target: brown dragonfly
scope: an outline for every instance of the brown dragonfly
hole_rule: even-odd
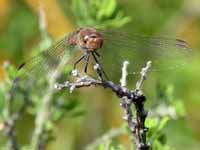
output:
[[[154,37],[142,35],[124,33],[119,31],[109,30],[103,30],[90,27],[78,28],[75,32],[74,32],[65,37],[46,50],[40,53],[19,66],[18,70],[17,77],[22,79],[27,76],[32,75],[36,72],[44,72],[55,71],[62,60],[65,59],[65,54],[70,54],[67,56],[73,57],[73,54],[78,53],[82,53],[80,58],[71,62],[66,64],[71,64],[76,68],[79,64],[84,62],[84,70],[87,74],[88,65],[93,64],[89,61],[100,64],[105,78],[109,78],[115,75],[116,72],[120,72],[121,65],[126,59],[131,64],[132,68],[128,71],[131,74],[138,72],[141,67],[148,61],[152,61],[152,70],[155,71],[175,69],[180,67],[187,63],[191,55],[191,49],[185,41],[178,39],[173,39],[161,37]]]

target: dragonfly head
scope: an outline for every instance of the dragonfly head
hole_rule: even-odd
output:
[[[84,49],[88,51],[93,51],[101,48],[103,44],[103,38],[102,36],[96,29],[92,28],[82,28],[79,30],[78,37],[78,43],[80,47],[80,48]]]

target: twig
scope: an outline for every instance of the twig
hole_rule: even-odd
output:
[[[120,99],[121,97],[121,102],[120,104],[125,111],[126,114],[123,118],[127,121],[132,134],[133,139],[134,137],[134,142],[136,146],[136,150],[148,150],[150,149],[150,145],[146,143],[146,134],[148,130],[145,126],[145,121],[147,114],[147,113],[144,109],[144,103],[146,99],[142,92],[142,86],[144,81],[151,66],[151,62],[149,61],[146,66],[142,68],[140,80],[136,83],[136,89],[134,90],[130,90],[126,87],[127,69],[128,62],[124,62],[124,64],[122,70],[122,77],[120,81],[121,85],[116,84],[111,81],[107,81],[102,79],[102,71],[100,67],[98,67],[98,63],[95,67],[96,71],[99,79],[95,79],[91,77],[81,75],[76,69],[74,76],[77,78],[75,82],[72,83],[68,81],[63,84],[55,84],[55,88],[59,90],[66,88],[70,89],[70,92],[73,92],[74,89],[79,88],[91,86],[97,86],[97,85],[101,86],[105,88],[110,88]],[[133,118],[133,114],[131,108],[133,103],[134,104],[136,109],[136,117],[135,121]]]
[[[137,142],[136,149],[141,150],[149,150],[150,148],[150,144],[147,144],[146,137],[146,133],[148,132],[148,128],[145,127],[145,121],[148,113],[147,112],[144,108],[144,103],[146,99],[145,96],[143,100],[144,101],[138,101],[135,103],[136,113],[136,133],[135,131],[136,135]],[[149,61],[145,64],[147,65],[143,68],[142,67],[141,73],[140,71],[141,76],[140,80],[136,83],[136,88],[135,92],[137,96],[139,96],[143,95],[142,88],[142,86],[147,77],[147,74],[150,69],[151,65],[151,61]]]
[[[126,82],[127,77],[128,73],[127,71],[127,67],[129,63],[130,62],[126,61],[123,63],[122,72],[122,76],[120,80],[121,85],[122,87],[126,87],[127,86],[127,82],[126,84],[127,80]]]
[[[49,114],[48,110],[51,104],[51,98],[53,94],[54,93],[52,88],[51,87],[45,92],[49,94],[45,95],[44,96],[42,99],[42,103],[39,110],[36,115],[35,123],[35,127],[33,133],[31,141],[31,148],[34,150],[39,149],[39,148],[41,144],[43,145],[45,144],[40,142],[42,142],[42,136],[45,131],[44,130],[46,121],[48,121]],[[40,3],[39,4],[38,14],[39,18],[39,26],[40,32],[44,41],[47,40],[51,41],[51,40],[48,35],[45,15],[42,4],[39,0]],[[48,83],[53,82],[54,79],[53,78]]]
[[[122,118],[127,121],[129,128],[131,131],[133,135],[132,137],[133,139],[133,143],[134,141],[135,145],[138,145],[138,141],[136,137],[137,137],[136,132],[136,123],[133,119],[133,114],[131,109],[132,103],[131,99],[129,99],[125,96],[121,98],[121,101],[120,106],[124,109],[125,113],[124,117]],[[123,63],[122,72],[122,76],[120,80],[121,84],[121,85],[124,89],[125,90],[126,90],[127,84],[127,77],[128,73],[127,72],[127,67],[128,63],[126,61]]]
[[[141,76],[140,80],[136,83],[136,89],[137,91],[141,91],[143,89],[141,89],[143,84],[147,77],[147,74],[150,69],[151,65],[151,63],[153,62],[149,61],[145,64],[147,65],[143,68],[142,67],[141,73],[140,71]]]
[[[16,123],[20,117],[24,112],[26,108],[29,103],[29,99],[28,101],[26,93],[22,90],[20,91],[24,93],[24,101],[19,109],[15,112],[14,113],[12,109],[14,97],[13,93],[15,89],[16,88],[12,87],[10,92],[8,93],[7,98],[7,104],[5,108],[6,114],[3,128],[4,132],[6,135],[8,139],[7,145],[7,149],[10,150],[18,150],[20,148],[17,140],[15,131],[16,125]]]
[[[136,112],[136,128],[135,132],[137,141],[136,149],[141,150],[149,150],[150,148],[150,144],[147,143],[146,138],[146,133],[148,132],[148,128],[145,127],[145,121],[148,113],[147,112],[144,108],[144,103],[146,99],[145,96],[143,100],[144,101],[137,102],[133,104],[135,104]],[[143,95],[142,88],[142,86],[147,77],[147,74],[150,69],[151,65],[151,61],[149,61],[145,64],[147,65],[143,68],[142,67],[141,73],[140,71],[141,76],[140,80],[136,83],[136,88],[135,92],[137,96],[139,96]]]
[[[63,61],[59,66],[57,70],[59,70],[52,75],[49,81],[49,87],[46,92],[47,93],[42,99],[42,103],[40,109],[37,114],[35,124],[36,124],[34,132],[32,137],[32,141],[31,146],[33,149],[33,150],[38,149],[42,150],[46,149],[44,148],[46,144],[42,142],[47,141],[49,140],[42,140],[43,137],[41,136],[45,135],[45,128],[46,124],[48,121],[51,114],[51,113],[50,109],[52,105],[53,95],[56,91],[53,85],[55,84],[56,80],[60,75],[61,71],[64,67],[65,65],[65,61]],[[41,147],[41,144],[43,148],[39,148]],[[67,58],[66,59],[67,61]]]
[[[51,78],[48,81],[49,87],[46,92],[47,94],[44,95],[43,98],[41,98],[42,103],[41,104],[39,110],[36,115],[35,124],[35,128],[33,132],[31,143],[31,147],[33,150],[40,149],[38,150],[42,150],[46,149],[46,146],[48,139],[46,139],[46,132],[45,128],[47,123],[50,119],[51,113],[50,109],[52,106],[52,104],[53,96],[56,90],[55,89],[53,85],[55,84],[56,80],[60,75],[69,57],[67,53],[66,56],[64,60],[62,61],[61,62],[57,68],[57,71],[52,74],[49,76],[47,74],[47,78]],[[45,15],[44,11],[42,7],[42,3],[41,2],[39,9],[39,23],[40,31],[42,35],[44,41],[46,40],[50,40],[50,38],[47,31],[47,27],[45,19]]]
[[[101,137],[97,139],[86,147],[85,150],[92,150],[97,149],[97,147],[101,144],[103,144],[116,137],[125,133],[124,127],[120,127],[122,128],[112,129]]]

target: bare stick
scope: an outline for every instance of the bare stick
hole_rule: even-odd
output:
[[[127,80],[126,82],[127,77],[128,73],[127,71],[127,67],[129,63],[130,62],[126,61],[123,63],[122,72],[122,76],[120,80],[121,85],[122,87],[126,87],[127,86],[127,82],[126,84]]]
[[[151,65],[151,63],[153,62],[149,61],[145,64],[147,65],[143,68],[142,67],[141,73],[140,71],[141,76],[140,80],[136,83],[136,90],[139,91],[141,90],[143,84],[147,77],[147,74],[150,69]]]
[[[16,136],[16,124],[20,117],[24,112],[26,108],[29,103],[26,92],[25,93],[22,89],[18,89],[23,93],[24,97],[23,102],[19,109],[15,111],[13,111],[12,106],[13,106],[14,98],[15,87],[13,86],[10,91],[11,92],[8,92],[6,99],[6,105],[4,109],[6,113],[4,122],[3,126],[3,130],[7,137],[8,138],[7,147],[8,150],[16,150],[20,149],[20,144],[19,146],[18,140]]]
[[[97,148],[100,144],[104,144],[110,140],[114,138],[123,134],[125,134],[125,131],[123,125],[121,128],[113,129],[112,129],[105,134],[101,136],[101,137],[97,139],[86,147],[85,150],[92,150],[97,149]]]
[[[102,75],[103,73],[99,64],[95,65],[95,69],[97,73],[98,77],[98,79],[93,78],[88,76],[84,76],[80,74],[77,70],[73,71],[73,75],[77,78],[75,82],[71,82],[67,81],[63,84],[55,84],[55,88],[59,90],[66,88],[71,90],[69,91],[72,92],[77,88],[79,88],[91,86],[101,86],[105,88],[110,88],[120,99],[121,97],[121,102],[120,104],[125,111],[125,116],[123,117],[127,122],[131,131],[132,135],[132,137],[136,146],[136,150],[148,150],[150,149],[150,145],[146,142],[146,134],[148,130],[145,126],[145,120],[147,116],[147,111],[144,110],[144,103],[146,99],[144,95],[142,93],[142,86],[149,70],[151,66],[151,61],[147,62],[147,64],[141,71],[141,76],[140,80],[136,83],[136,89],[134,90],[130,90],[126,87],[127,85],[127,79],[126,79],[128,74],[127,71],[127,67],[128,63],[129,62],[125,61],[122,68],[122,77],[120,80],[121,85],[113,83],[112,81],[102,80]],[[133,116],[132,109],[131,110],[132,104],[136,105],[135,106],[136,112],[136,116],[134,120]]]

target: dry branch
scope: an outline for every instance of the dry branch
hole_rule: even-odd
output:
[[[95,71],[96,70],[98,77],[98,79],[93,78],[89,76],[85,76],[81,74],[76,70],[73,71],[73,76],[77,77],[75,82],[71,82],[67,81],[65,83],[61,84],[55,84],[55,88],[59,90],[67,88],[68,89],[70,89],[70,92],[78,88],[93,86],[101,86],[104,88],[108,88],[112,90],[120,99],[121,97],[121,102],[120,104],[125,111],[125,116],[123,117],[127,122],[131,131],[134,142],[136,146],[136,150],[149,150],[151,145],[147,143],[146,138],[146,133],[148,132],[148,128],[145,127],[145,120],[147,116],[147,111],[145,111],[144,107],[144,103],[146,99],[142,91],[142,86],[147,77],[147,74],[151,66],[151,61],[148,61],[146,65],[141,71],[141,75],[140,79],[136,84],[136,88],[135,90],[131,90],[126,87],[127,82],[126,79],[128,74],[127,71],[127,67],[129,63],[125,61],[122,68],[122,77],[120,81],[121,84],[115,84],[114,82],[105,80],[102,76],[103,73],[101,69],[97,63],[94,67]],[[135,105],[136,115],[134,120],[132,109],[131,110],[132,104],[133,104]]]

